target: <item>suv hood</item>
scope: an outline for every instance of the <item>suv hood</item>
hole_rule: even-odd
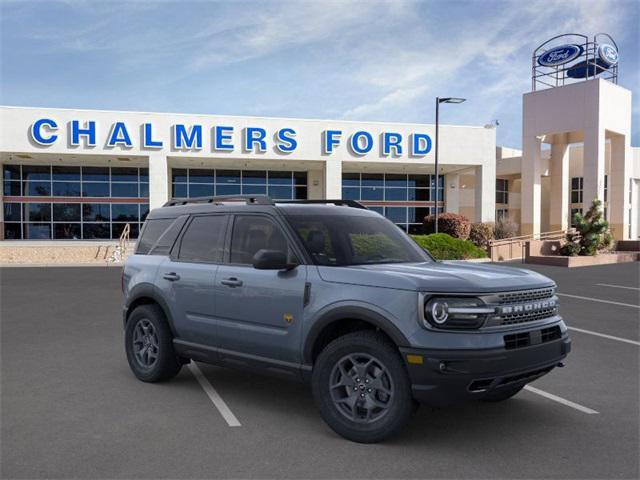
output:
[[[322,279],[328,282],[407,290],[456,293],[485,293],[546,287],[554,285],[553,281],[544,276],[532,271],[517,268],[450,261],[452,262],[438,262],[362,265],[343,267],[333,267],[319,266],[318,270]]]

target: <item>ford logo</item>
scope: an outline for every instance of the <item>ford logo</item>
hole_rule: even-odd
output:
[[[551,67],[565,64],[579,57],[583,52],[583,47],[573,44],[565,44],[548,50],[538,57],[538,61],[539,65],[544,66]]]
[[[609,44],[603,44],[598,47],[598,55],[599,59],[603,62],[609,67],[615,65],[618,61],[618,53],[617,49],[613,46]]]

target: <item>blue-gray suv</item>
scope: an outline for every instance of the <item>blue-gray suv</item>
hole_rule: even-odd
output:
[[[177,199],[148,214],[134,253],[127,259],[123,273],[125,345],[128,362],[136,377],[149,383],[170,379],[190,360],[283,375],[310,383],[319,412],[330,427],[340,435],[357,442],[378,442],[401,430],[419,404],[444,405],[466,400],[502,401],[514,396],[528,383],[559,367],[571,348],[566,326],[558,313],[554,282],[538,273],[509,267],[436,261],[391,221],[353,201],[271,201],[267,196]]]

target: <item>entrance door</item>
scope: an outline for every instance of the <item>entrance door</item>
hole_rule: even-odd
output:
[[[253,256],[261,249],[279,250],[287,254],[292,261],[293,255],[290,242],[281,225],[271,216],[254,214],[240,215],[234,217],[228,263],[221,265],[217,271],[215,288],[216,296],[216,319],[218,323],[218,338],[221,358],[226,350],[246,355],[263,357],[296,363],[300,361],[300,344],[306,274],[306,266],[301,265],[291,270],[257,270],[252,265]]]

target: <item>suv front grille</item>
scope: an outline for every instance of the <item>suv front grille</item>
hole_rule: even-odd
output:
[[[557,312],[557,308],[555,305],[555,288],[544,288],[540,289],[510,292],[506,292],[498,294],[498,302],[500,306],[518,306],[522,305],[535,306],[538,302],[542,303],[546,301],[554,301],[554,306],[539,306],[528,310],[525,308],[520,309],[516,308],[508,312],[502,312],[499,317],[502,325],[512,325],[540,320],[554,316]]]
[[[527,290],[522,291],[508,292],[498,294],[500,304],[508,304],[521,303],[536,300],[551,298],[554,294],[554,288],[545,288],[541,289]]]

